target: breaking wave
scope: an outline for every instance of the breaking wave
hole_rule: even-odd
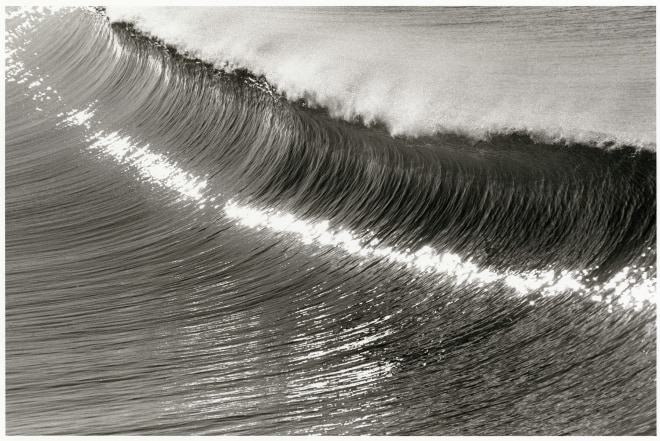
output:
[[[252,72],[205,62],[216,60],[198,50],[199,60],[171,45],[163,28],[151,39],[126,22],[111,22],[92,9],[6,9],[6,417],[8,434],[519,434],[655,434],[656,152],[647,141],[655,129],[644,122],[636,132],[621,117],[620,126],[601,139],[555,138],[527,123],[483,136],[461,123],[451,130],[419,130],[387,113],[352,111],[345,115],[322,97],[284,85],[282,78],[243,62]],[[632,8],[626,17],[645,24],[646,9]],[[602,112],[588,130],[612,123]],[[172,35],[191,30],[173,21]],[[618,132],[645,142],[623,142]],[[397,112],[415,105],[403,100]],[[243,21],[226,21],[229,31]],[[200,19],[199,11],[180,15]],[[255,30],[260,40],[273,35]],[[267,46],[258,53],[280,53]]]
[[[655,8],[384,8],[380,9],[352,8],[147,8],[111,7],[107,9],[111,20],[133,22],[142,32],[148,32],[189,54],[225,69],[246,69],[264,77],[291,100],[302,99],[311,106],[326,108],[333,117],[384,125],[391,134],[399,136],[423,136],[438,133],[454,133],[482,140],[496,133],[524,132],[546,142],[577,142],[601,145],[624,144],[655,148]]]

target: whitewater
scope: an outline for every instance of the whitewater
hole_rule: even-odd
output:
[[[461,133],[481,140],[492,133],[524,131],[546,140],[655,145],[655,10],[651,8],[516,8],[512,7],[490,8],[261,8],[148,8],[108,7],[107,12],[112,21],[132,21],[140,31],[148,32],[181,50],[224,69],[244,68],[263,77],[291,100],[303,99],[311,105],[327,108],[333,116],[370,123],[383,123],[393,135],[427,135],[439,132]]]

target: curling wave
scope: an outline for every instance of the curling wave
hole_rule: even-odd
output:
[[[578,142],[598,145],[625,144],[655,149],[655,10],[651,8],[379,8],[165,8],[135,8],[123,6],[107,8],[111,20],[126,21],[188,53],[224,69],[246,69],[264,77],[291,100],[303,99],[309,105],[327,109],[333,117],[384,125],[391,134],[399,136],[423,136],[449,132],[482,140],[499,133],[525,132],[545,142]]]
[[[655,365],[656,153],[630,144],[607,150],[577,143],[551,143],[527,132],[497,133],[482,139],[455,133],[393,138],[388,130],[334,119],[334,111],[283,98],[263,79],[246,71],[220,70],[141,33],[128,23],[112,23],[92,10],[8,9],[6,90],[7,332],[7,424],[9,433],[416,433],[420,434],[523,433],[649,433],[655,431]],[[38,363],[46,354],[53,361],[47,367]]]

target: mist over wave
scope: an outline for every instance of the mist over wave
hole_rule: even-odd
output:
[[[201,8],[147,8],[109,7],[110,19],[135,22],[137,27],[222,68],[241,67],[263,76],[291,99],[303,98],[312,105],[326,107],[336,117],[384,123],[393,135],[428,135],[439,131],[463,134],[482,139],[490,133],[518,131],[535,133],[546,140],[606,143],[655,144],[655,8]]]

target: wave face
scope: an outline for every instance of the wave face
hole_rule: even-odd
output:
[[[107,9],[111,19],[135,22],[139,28],[218,66],[241,67],[264,76],[286,96],[329,109],[334,116],[383,123],[395,135],[429,135],[438,132],[461,133],[483,140],[492,132],[525,131],[542,134],[549,139],[562,138],[584,142],[611,140],[655,146],[655,8],[515,8],[186,8],[148,8],[112,7]]]
[[[381,127],[370,128],[333,118],[334,112],[284,100],[253,75],[227,73],[179,55],[158,42],[86,9],[6,9],[6,421],[8,434],[612,434],[655,434],[656,413],[656,153],[632,145],[611,149],[541,142],[525,132],[493,135],[481,141],[458,134],[395,138]],[[295,22],[306,31],[312,19],[348,22],[346,38],[355,38],[355,23],[377,12],[334,9]],[[459,19],[466,11],[436,11],[451,15],[456,39],[473,45]],[[236,20],[213,32],[238,39]],[[498,23],[500,11],[480,10],[470,20],[493,18]],[[273,29],[285,29],[286,16],[303,12],[259,11],[284,16]],[[399,19],[415,35],[419,15]],[[283,50],[274,44],[261,50],[265,60]],[[271,31],[254,29],[255,41],[266,40]],[[235,17],[250,16],[252,11],[234,10]],[[393,40],[391,50],[396,54],[403,40]],[[200,13],[181,11],[182,21]],[[316,63],[327,54],[309,55]],[[621,125],[631,116],[622,110]]]

